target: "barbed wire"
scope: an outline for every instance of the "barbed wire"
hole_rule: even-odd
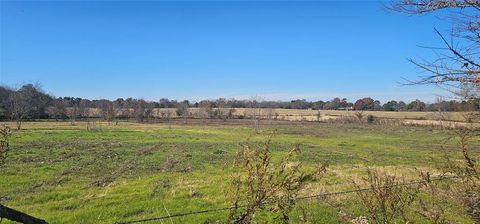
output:
[[[149,218],[129,221],[121,222],[117,222],[114,224],[129,224],[147,222],[155,221],[179,217],[209,213],[218,212],[232,209],[237,208],[241,208],[249,206],[247,205],[236,205],[238,206],[233,206],[218,208],[204,210],[200,210],[174,214],[163,216]],[[356,189],[340,191],[332,192],[319,193],[317,194],[298,197],[295,199],[299,200],[303,200],[317,198],[319,199],[331,196],[339,195],[348,194],[359,192],[369,191],[374,188],[359,188],[361,189]],[[416,181],[412,181],[404,183],[380,187],[383,188],[392,188],[396,187],[413,185],[418,184],[426,183],[429,181],[423,180],[418,180]],[[454,179],[463,177],[465,176],[438,176],[430,179],[431,182],[436,181],[441,181],[450,179]],[[274,201],[267,201],[260,204],[263,205],[274,203]]]

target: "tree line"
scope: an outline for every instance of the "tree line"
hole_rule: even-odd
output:
[[[127,99],[119,98],[115,100],[99,99],[90,100],[77,97],[55,97],[46,93],[38,85],[30,84],[26,84],[16,89],[5,86],[0,86],[0,118],[16,120],[18,123],[22,120],[51,118],[62,119],[73,116],[78,117],[89,117],[88,109],[96,108],[100,111],[101,115],[108,120],[119,114],[118,111],[126,110],[133,111],[133,114],[125,114],[126,117],[133,116],[141,121],[150,116],[154,108],[176,108],[176,116],[181,116],[187,108],[207,108],[207,112],[215,113],[211,108],[271,108],[294,109],[335,110],[356,110],[379,111],[480,111],[480,99],[470,99],[461,101],[453,100],[438,100],[434,103],[427,103],[417,100],[410,102],[397,101],[393,100],[383,103],[370,97],[359,99],[354,102],[350,102],[345,98],[335,98],[329,101],[308,101],[304,99],[300,99],[289,101],[270,101],[258,99],[249,99],[245,100],[220,98],[213,100],[202,100],[198,102],[170,100],[165,98],[155,101],[150,101],[142,99],[126,98]]]

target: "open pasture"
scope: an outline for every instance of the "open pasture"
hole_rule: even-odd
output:
[[[433,121],[465,122],[472,118],[472,114],[478,114],[478,112],[438,112],[398,111],[376,111],[332,110],[295,109],[267,108],[212,108],[213,111],[220,111],[224,114],[228,114],[231,111],[233,118],[249,118],[255,116],[263,119],[270,120],[299,121],[326,121],[344,118],[356,118],[359,112],[365,117],[371,115],[380,119],[390,119],[402,121],[405,120],[418,123]],[[183,116],[177,115],[175,108],[154,108],[152,111],[152,117],[166,119],[166,115],[170,118],[178,118]],[[203,108],[197,108],[193,107],[188,109],[188,117],[200,119],[208,118],[207,113]],[[101,117],[101,110],[97,108],[89,108],[87,115],[93,117]],[[125,116],[133,114],[133,109],[126,109],[117,112],[116,116]],[[471,121],[477,122],[476,117]],[[72,111],[72,108],[67,109]]]
[[[98,130],[86,131],[86,122],[45,122],[25,122],[23,130],[13,133],[11,140],[11,153],[0,175],[0,200],[4,204],[55,223],[111,223],[162,216],[169,214],[229,206],[228,199],[229,180],[234,156],[244,142],[263,143],[272,133],[272,152],[275,159],[281,157],[297,143],[302,151],[296,159],[302,162],[304,171],[312,171],[321,164],[328,163],[327,172],[324,177],[310,179],[302,195],[308,195],[352,189],[352,182],[365,175],[367,168],[381,168],[409,180],[418,179],[419,170],[437,173],[445,153],[458,159],[455,139],[449,139],[451,132],[435,128],[357,124],[340,124],[297,122],[266,122],[260,126],[260,133],[256,133],[248,122],[222,122],[202,124],[183,124],[177,123],[143,124],[126,122],[97,124]],[[355,216],[365,215],[365,211],[353,193],[333,197],[300,201],[298,207],[294,209],[291,222],[299,222],[302,206],[313,223],[343,223],[339,213],[346,213]],[[168,223],[224,223],[228,212],[222,211],[163,220]],[[471,223],[458,204],[448,203],[447,217],[462,223]],[[471,146],[477,156],[480,152],[480,142],[475,138]],[[257,220],[271,221],[271,217],[267,211],[258,215]],[[413,211],[409,214],[419,223],[427,222]]]

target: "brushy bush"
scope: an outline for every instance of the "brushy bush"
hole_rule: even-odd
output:
[[[419,205],[416,212],[425,218],[431,223],[438,224],[443,224],[450,223],[446,218],[445,214],[445,210],[442,203],[442,198],[445,198],[445,195],[443,195],[441,190],[433,180],[431,177],[430,173],[426,172],[421,172],[420,175],[422,181],[420,185],[422,192],[426,193],[427,199],[420,198],[418,203]]]
[[[11,131],[10,127],[4,124],[0,125],[0,166],[2,166],[4,164],[10,148],[9,147],[9,139],[11,135]]]
[[[416,188],[406,185],[406,182],[402,180],[395,175],[380,173],[377,171],[368,169],[368,176],[362,179],[363,184],[354,183],[357,195],[368,212],[368,218],[371,223],[381,224],[390,223],[397,223],[399,219],[404,223],[410,223],[406,214],[408,208],[414,201],[418,193]],[[367,190],[361,187],[367,187]]]
[[[270,149],[271,141],[269,138],[262,146],[255,147],[245,143],[242,150],[238,152],[233,167],[235,171],[242,171],[232,175],[231,180],[232,186],[230,190],[231,202],[232,207],[229,213],[229,223],[250,223],[255,215],[260,210],[268,210],[276,214],[276,222],[288,223],[290,219],[289,214],[296,203],[299,192],[305,185],[306,179],[306,175],[301,169],[301,163],[292,161],[293,157],[300,152],[298,145],[290,150],[288,154],[277,163],[273,163]]]

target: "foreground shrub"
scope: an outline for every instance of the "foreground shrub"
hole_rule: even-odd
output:
[[[288,154],[277,163],[273,163],[270,149],[271,141],[267,140],[263,146],[255,147],[248,144],[243,145],[243,149],[238,153],[234,163],[234,170],[243,172],[232,175],[231,200],[232,207],[229,213],[229,221],[232,223],[250,223],[255,214],[260,210],[269,210],[275,214],[276,222],[289,223],[289,214],[296,203],[299,192],[304,187],[306,180],[306,175],[301,170],[301,163],[291,161],[295,154],[300,152],[298,145],[290,150]]]

